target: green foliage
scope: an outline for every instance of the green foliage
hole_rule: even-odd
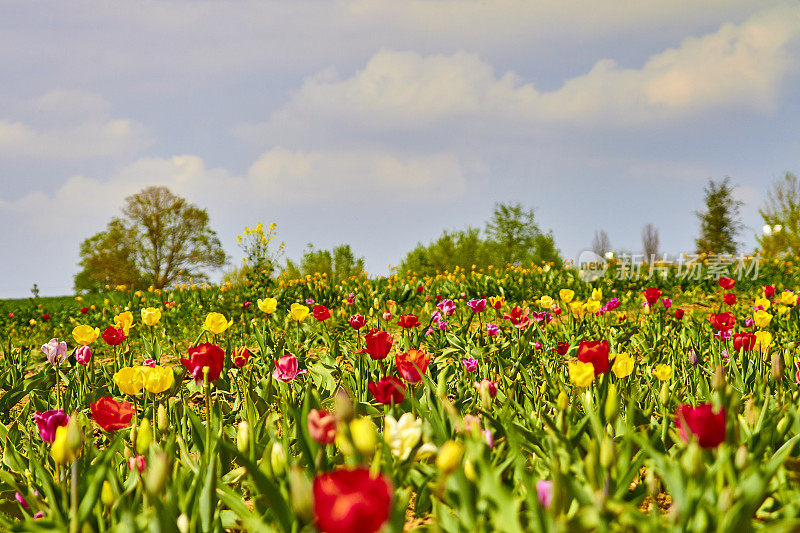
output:
[[[323,274],[330,280],[336,283],[349,279],[366,277],[363,257],[356,257],[348,244],[336,246],[331,250],[316,250],[310,243],[298,265],[288,259],[284,273],[287,278],[297,278],[308,275]]]
[[[700,235],[696,240],[696,248],[698,253],[715,254],[735,254],[738,247],[736,238],[743,228],[740,218],[740,209],[742,202],[734,199],[733,194],[734,187],[730,184],[730,178],[726,177],[720,183],[710,179],[704,190],[705,194],[705,210],[696,213],[700,223]]]
[[[207,211],[190,204],[184,199],[172,194],[166,187],[148,187],[136,194],[128,197],[122,210],[123,217],[112,219],[106,230],[85,240],[80,251],[82,270],[75,276],[76,291],[96,291],[107,285],[120,285],[161,288],[185,281],[204,281],[208,279],[207,270],[221,268],[226,263],[226,256],[214,231],[210,229]]]
[[[773,183],[772,187],[768,193],[764,207],[759,211],[765,226],[768,230],[758,239],[765,257],[776,257],[786,254],[793,256],[800,255],[800,180],[795,174],[787,172],[783,178]]]

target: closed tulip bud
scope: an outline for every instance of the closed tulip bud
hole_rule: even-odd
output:
[[[726,384],[725,372],[724,367],[720,365],[721,366],[717,366],[712,377],[711,382],[712,386],[714,390],[720,390],[724,388]]]
[[[67,432],[66,443],[68,448],[74,457],[78,455],[82,446],[84,437],[82,430],[78,421],[78,416],[74,411],[67,426]]]
[[[787,430],[790,423],[790,420],[788,416],[783,416],[778,422],[777,426],[776,428],[779,434],[785,434],[786,430]]]
[[[123,457],[124,456],[125,463],[127,463],[130,458],[133,457],[133,453],[130,448],[126,446],[124,449]]]
[[[272,470],[274,476],[278,477],[284,475],[286,464],[286,453],[280,442],[274,442],[271,449],[270,456],[270,463]]]
[[[116,499],[116,495],[114,491],[112,486],[109,481],[105,480],[103,483],[101,491],[101,500],[103,504],[107,507],[111,507],[115,503]]]
[[[670,395],[670,390],[667,382],[665,380],[660,388],[659,399],[662,405],[666,405],[669,399]]]
[[[448,440],[440,448],[436,461],[437,468],[446,476],[455,472],[461,463],[464,451],[463,444],[453,440]]]
[[[601,442],[600,451],[600,463],[603,468],[608,468],[612,463],[614,459],[614,443],[610,437],[606,436]]]
[[[618,414],[618,396],[616,386],[612,383],[610,383],[608,389],[604,409],[604,413],[606,421],[613,422]]]
[[[159,404],[157,412],[157,426],[160,432],[165,433],[169,430],[169,422],[166,409],[163,404]]]
[[[733,490],[729,487],[725,486],[722,490],[719,495],[717,504],[719,512],[724,513],[731,509],[734,503],[734,497]]]
[[[353,400],[346,390],[340,388],[337,392],[334,399],[335,401],[335,413],[337,420],[347,422],[351,421],[354,416],[354,405]]]
[[[249,426],[247,421],[242,421],[238,424],[237,431],[237,438],[236,442],[237,448],[241,453],[246,453],[248,449],[249,445]]]
[[[145,475],[145,484],[149,492],[154,495],[160,495],[163,491],[165,485],[170,475],[170,463],[167,455],[163,452],[159,451],[153,455],[148,466],[147,472]]]
[[[657,495],[660,491],[660,483],[657,477],[655,476],[653,468],[648,468],[646,476],[646,483],[648,491],[651,495]]]
[[[180,533],[188,533],[190,526],[190,521],[188,516],[186,513],[182,513],[177,520],[177,527]]]
[[[734,463],[737,470],[744,470],[748,466],[749,462],[749,452],[746,445],[741,445],[737,450]]]
[[[363,457],[371,458],[374,453],[377,441],[374,424],[367,418],[356,418],[350,424],[350,430],[352,441],[356,448]]]
[[[772,354],[772,376],[774,380],[778,381],[782,381],[785,371],[785,364],[784,359],[782,355],[778,350]]]
[[[702,450],[696,442],[692,441],[688,446],[681,461],[681,464],[685,472],[691,477],[698,475],[701,471],[703,467],[703,459]]]
[[[477,476],[474,466],[471,461],[468,459],[464,461],[464,472],[465,476],[468,480],[473,482],[476,480]]]
[[[570,404],[568,396],[566,392],[562,390],[559,394],[557,398],[557,402],[556,403],[559,410],[564,411],[568,408]]]
[[[289,479],[290,497],[291,507],[294,512],[303,522],[308,523],[312,522],[314,518],[312,493],[313,494],[311,482],[300,468],[296,467],[291,467],[288,474]]]
[[[153,438],[151,425],[149,419],[143,418],[137,429],[136,444],[136,449],[138,453],[144,455],[148,451]]]

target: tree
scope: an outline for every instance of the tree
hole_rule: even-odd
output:
[[[226,262],[226,256],[214,231],[210,229],[207,211],[189,203],[184,199],[171,193],[166,187],[152,186],[126,198],[121,217],[113,218],[105,230],[85,240],[80,250],[82,271],[75,276],[75,290],[95,290],[106,284],[124,284],[137,287],[151,286],[159,288],[190,280],[203,281],[208,279],[207,270],[221,268]]]
[[[767,195],[764,207],[759,212],[764,222],[764,234],[759,240],[764,256],[773,257],[784,254],[800,255],[800,180],[795,174],[787,172],[783,178],[774,182]]]
[[[482,268],[495,263],[495,246],[489,244],[481,237],[479,228],[468,227],[464,230],[452,231],[446,231],[436,240],[426,245],[420,243],[405,256],[400,268],[402,272],[411,272],[421,275],[431,275],[437,272],[452,271],[456,266],[469,270],[474,265]]]
[[[536,244],[536,237],[541,234],[539,228],[535,221],[534,209],[526,209],[519,203],[507,204],[497,203],[494,208],[492,216],[486,225],[486,233],[488,240],[496,245],[496,253],[501,263],[518,266],[531,261]]]
[[[299,266],[288,259],[284,272],[288,277],[297,278],[304,275],[325,274],[335,283],[354,277],[365,276],[364,266],[365,262],[363,257],[356,258],[349,245],[339,245],[330,250],[315,250],[310,243],[300,262]]]
[[[649,261],[654,259],[657,255],[659,251],[659,246],[660,242],[659,233],[656,227],[651,223],[649,223],[642,228],[642,246],[645,259]]]
[[[605,230],[595,230],[592,246],[592,250],[598,257],[604,258],[606,254],[612,251],[612,247],[609,236]]]
[[[734,187],[730,183],[730,178],[726,177],[719,183],[710,178],[708,184],[704,189],[705,197],[705,210],[695,212],[700,222],[700,235],[696,240],[697,253],[716,254],[735,254],[738,247],[736,236],[741,232],[743,225],[740,220],[740,209],[742,202],[734,199],[733,194]]]

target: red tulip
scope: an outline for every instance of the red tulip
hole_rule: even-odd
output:
[[[662,294],[662,291],[654,287],[646,289],[643,293],[648,304],[652,306],[654,304],[659,300]]]
[[[710,316],[710,321],[713,328],[719,331],[727,331],[731,329],[735,326],[736,320],[734,315],[730,312],[726,312]]]
[[[704,448],[714,448],[725,440],[726,430],[726,417],[724,407],[717,414],[713,413],[713,406],[709,402],[695,407],[688,405],[680,405],[676,412],[676,423],[683,441],[689,442],[692,434],[696,437],[699,445]]]
[[[772,285],[768,285],[764,287],[764,297],[768,299],[772,298],[775,294],[776,288]]]
[[[307,422],[310,435],[312,439],[321,444],[325,445],[334,443],[337,428],[337,424],[335,416],[326,410],[321,410],[311,409],[308,414]]]
[[[220,376],[223,367],[225,355],[224,351],[218,346],[210,343],[204,343],[194,347],[190,347],[188,351],[189,355],[188,359],[183,358],[179,360],[186,367],[190,375],[199,383],[203,381],[203,368],[208,367],[208,378],[209,382],[216,381]]]
[[[676,309],[675,314],[676,315],[674,315],[676,319],[681,320],[683,317],[685,313],[685,311],[684,310],[679,308],[680,309]]]
[[[558,342],[556,343],[556,347],[555,349],[559,355],[565,355],[569,349],[570,346],[568,342]]]
[[[133,410],[130,402],[126,401],[118,404],[111,396],[105,396],[100,398],[94,403],[90,404],[90,410],[95,421],[106,431],[114,431],[128,427],[133,415]]]
[[[733,342],[734,350],[738,352],[743,350],[747,352],[752,351],[755,346],[757,340],[755,334],[751,332],[733,333]]]
[[[315,318],[319,321],[324,321],[330,318],[331,314],[329,309],[323,305],[318,304],[313,307],[313,314]]]
[[[104,329],[101,336],[106,343],[111,346],[117,346],[121,344],[125,341],[126,337],[123,328],[119,327],[109,326]]]
[[[370,382],[367,387],[377,401],[387,405],[392,403],[399,404],[404,400],[406,388],[405,384],[399,379],[393,376],[386,376],[375,382]]]
[[[398,371],[405,381],[412,383],[416,383],[422,380],[422,376],[426,371],[430,361],[431,355],[419,349],[411,349],[406,352],[396,353],[395,360]]]
[[[363,315],[357,314],[351,316],[349,321],[350,325],[354,330],[358,330],[365,326],[366,322],[366,317]]]
[[[595,376],[605,373],[609,367],[609,352],[610,346],[606,339],[601,341],[581,341],[579,345],[578,354],[578,360],[585,363],[590,362],[594,367]]]
[[[724,295],[723,300],[726,305],[731,306],[735,305],[735,304],[737,300],[737,295],[733,293],[728,293]]]
[[[732,290],[735,284],[735,280],[729,277],[724,277],[724,276],[719,278],[718,283],[722,288],[726,290]]]
[[[423,285],[419,285],[416,289],[416,291],[418,294],[423,292],[424,288],[424,286]]]
[[[318,529],[323,533],[374,533],[380,530],[389,517],[391,509],[393,489],[391,481],[385,475],[371,476],[368,468],[359,467],[354,469],[342,469],[332,472],[318,475],[313,483],[314,510]]]
[[[417,316],[413,314],[406,314],[398,316],[398,325],[403,328],[412,328],[421,326],[421,325]]]
[[[82,307],[80,310],[81,314],[87,314],[89,312],[90,308],[86,307]]]
[[[503,318],[519,329],[524,329],[530,322],[529,313],[530,311],[527,307],[524,311],[520,306],[514,306],[509,313],[504,313]]]
[[[245,366],[249,359],[251,355],[246,346],[242,346],[234,349],[231,358],[232,362],[235,366],[240,368]]]
[[[365,334],[366,348],[358,350],[356,353],[368,353],[373,360],[381,360],[387,357],[392,347],[393,339],[389,333],[376,329],[370,329],[369,333]]]

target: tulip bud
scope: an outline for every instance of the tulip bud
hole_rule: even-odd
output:
[[[149,419],[143,417],[137,429],[136,444],[136,449],[139,454],[146,454],[152,441],[153,437],[151,425]]]
[[[562,390],[558,395],[556,403],[559,410],[564,411],[568,408],[570,404],[568,396],[566,392]]]
[[[84,436],[79,423],[77,414],[74,411],[67,426],[67,432],[66,443],[68,448],[73,456],[77,456],[79,453],[83,443]]]
[[[779,351],[775,351],[772,355],[772,376],[774,380],[779,381],[783,379],[785,371],[785,364],[784,359],[782,355]]]
[[[697,443],[693,440],[688,446],[681,461],[681,464],[685,472],[691,477],[698,475],[701,471],[703,466],[703,460],[702,451]]]
[[[182,513],[177,520],[177,527],[180,533],[188,533],[190,526],[190,521],[188,516],[186,513]]]
[[[727,486],[722,489],[719,494],[717,503],[718,509],[721,513],[725,513],[732,508],[734,501],[734,497],[733,490]]]
[[[785,434],[786,430],[787,430],[790,423],[790,420],[788,416],[783,416],[778,422],[776,428],[779,434],[781,435]]]
[[[169,422],[166,409],[163,404],[159,404],[157,412],[157,424],[158,430],[162,433],[166,433],[169,429]]]
[[[101,491],[101,501],[106,507],[110,507],[114,504],[116,500],[116,496],[112,487],[109,481],[105,480],[103,483]]]
[[[348,422],[354,418],[354,405],[353,400],[346,390],[340,388],[337,392],[334,399],[335,401],[335,413],[338,421]]]
[[[665,406],[669,400],[670,394],[670,390],[667,382],[663,382],[660,390],[659,397],[661,404]]]
[[[612,383],[610,383],[608,389],[604,409],[604,413],[606,421],[613,422],[617,416],[618,410],[618,398],[616,386]]]
[[[237,427],[237,438],[236,442],[237,448],[240,453],[246,453],[248,449],[249,445],[249,426],[247,421],[241,421]]]
[[[468,480],[473,482],[476,480],[477,476],[474,466],[471,461],[468,459],[464,461],[464,472],[465,476]]]
[[[367,418],[362,417],[353,420],[350,424],[350,432],[353,443],[360,454],[364,457],[371,457],[374,453],[377,442],[377,438],[375,433],[374,424]]]
[[[270,464],[272,468],[273,475],[276,477],[282,476],[285,471],[286,461],[286,454],[282,444],[276,441],[272,446],[270,456]]]
[[[313,521],[314,517],[312,495],[312,487],[310,482],[302,470],[296,466],[289,469],[288,478],[289,476],[290,500],[292,509],[297,516],[304,522],[309,523]]]
[[[612,439],[606,435],[603,439],[601,443],[600,450],[600,463],[603,468],[608,468],[612,463],[614,459],[614,444]]]
[[[720,365],[716,367],[713,375],[711,381],[712,386],[714,390],[720,390],[724,388],[726,384],[725,371],[723,366]]]
[[[170,466],[168,456],[163,452],[159,451],[153,455],[145,476],[145,484],[149,492],[154,495],[160,495],[170,475]]]
[[[439,451],[436,461],[437,468],[446,476],[456,471],[461,462],[462,456],[463,458],[464,449],[462,444],[453,440],[449,440],[443,444]]]
[[[734,463],[737,470],[744,470],[748,466],[749,462],[749,452],[746,445],[741,445],[737,450]]]

